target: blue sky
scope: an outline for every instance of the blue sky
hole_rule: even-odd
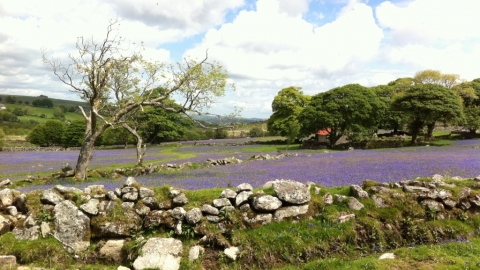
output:
[[[132,42],[145,42],[145,56],[166,63],[181,61],[185,57],[201,58],[208,49],[210,59],[217,61],[225,67],[237,90],[229,93],[210,108],[212,113],[227,114],[240,107],[244,117],[268,118],[271,113],[271,102],[280,89],[294,85],[301,87],[305,93],[311,95],[351,83],[359,83],[366,86],[385,84],[397,78],[414,76],[416,72],[427,69],[457,74],[466,81],[480,77],[480,16],[476,16],[480,6],[479,0],[395,0],[391,1],[373,0],[135,0],[2,0],[0,4],[0,94],[47,95],[58,99],[80,99],[53,76],[53,72],[42,64],[40,48],[48,49],[49,55],[66,61],[68,53],[75,51],[75,41],[78,36],[103,38],[108,21],[115,18],[121,19],[120,33]]]

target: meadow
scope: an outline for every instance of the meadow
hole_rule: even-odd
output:
[[[138,182],[146,186],[161,186],[165,184],[180,188],[192,190],[219,187],[235,186],[247,182],[258,188],[271,179],[291,179],[302,182],[313,182],[326,187],[360,184],[367,179],[383,182],[390,182],[431,176],[435,174],[473,178],[480,175],[480,140],[457,140],[446,146],[426,146],[389,149],[343,151],[308,150],[298,149],[298,146],[291,146],[287,153],[294,155],[277,160],[248,160],[254,155],[262,154],[277,155],[285,152],[285,145],[231,145],[232,142],[241,143],[248,139],[199,141],[195,146],[193,141],[166,146],[156,146],[148,148],[144,164],[158,165],[171,163],[178,164],[189,162],[201,164],[210,158],[215,159],[230,157],[241,159],[243,163],[224,166],[200,166],[196,169],[188,169],[169,171],[163,171],[154,174],[136,177]],[[46,175],[59,171],[64,162],[75,166],[78,151],[60,151],[58,152],[20,152],[12,153],[0,152],[0,179],[20,180],[29,175]],[[135,148],[122,149],[96,150],[90,166],[91,169],[111,170],[115,168],[132,166],[135,159]],[[106,179],[91,179],[86,183],[74,183],[79,187],[94,184],[104,184],[109,190],[118,187],[124,179]],[[24,191],[47,188],[59,181],[47,185],[24,187]],[[72,185],[70,181],[61,184]]]

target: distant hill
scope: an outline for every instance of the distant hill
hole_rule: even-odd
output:
[[[196,120],[210,123],[215,124],[224,123],[251,123],[267,121],[265,119],[255,118],[243,118],[239,117],[231,119],[227,119],[215,116],[207,115],[192,115],[192,118]]]
[[[88,103],[81,101],[76,101],[59,99],[51,98],[47,96],[30,96],[16,95],[4,94],[0,94],[0,98],[3,100],[0,103],[7,105],[6,99],[10,96],[11,97],[15,98],[17,102],[21,100],[23,105],[26,101],[27,102],[31,105],[34,100],[45,98],[52,100],[54,107],[62,105],[66,107],[73,106],[78,107],[76,106],[88,107]]]

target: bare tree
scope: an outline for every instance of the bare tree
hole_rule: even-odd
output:
[[[126,40],[118,34],[119,21],[111,21],[108,26],[105,38],[100,41],[81,37],[77,40],[75,53],[69,54],[69,62],[65,64],[57,58],[48,58],[45,50],[41,51],[44,64],[52,68],[53,72],[62,82],[70,87],[72,92],[76,93],[90,105],[87,111],[80,107],[82,114],[86,121],[86,126],[84,140],[80,151],[75,169],[75,179],[84,181],[87,177],[87,170],[94,148],[94,144],[103,132],[109,128],[118,125],[122,125],[125,121],[125,116],[145,106],[154,106],[177,113],[195,112],[200,113],[214,102],[216,98],[224,95],[228,76],[222,67],[217,63],[208,62],[208,55],[200,61],[185,58],[183,62],[168,66],[163,64],[144,60],[141,53],[142,46],[133,49],[124,46]],[[178,109],[164,102],[173,96],[182,105]],[[155,87],[161,87],[166,90],[157,96],[152,95]]]

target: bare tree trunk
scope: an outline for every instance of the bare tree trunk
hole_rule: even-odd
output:
[[[122,123],[122,126],[126,129],[133,135],[135,136],[137,141],[136,146],[137,157],[136,161],[136,165],[139,166],[143,165],[143,161],[144,155],[146,151],[146,146],[144,151],[142,151],[143,140],[141,136],[137,133],[135,129],[131,128],[128,124],[124,123]]]
[[[427,133],[426,140],[432,140],[433,138],[433,131],[435,126],[435,122],[433,123],[431,123],[427,124]]]
[[[76,180],[80,180],[82,181],[87,179],[87,170],[89,163],[92,158],[93,151],[94,149],[94,145],[97,138],[96,136],[87,136],[84,141],[80,150],[80,151],[75,169],[75,174],[74,179]]]

